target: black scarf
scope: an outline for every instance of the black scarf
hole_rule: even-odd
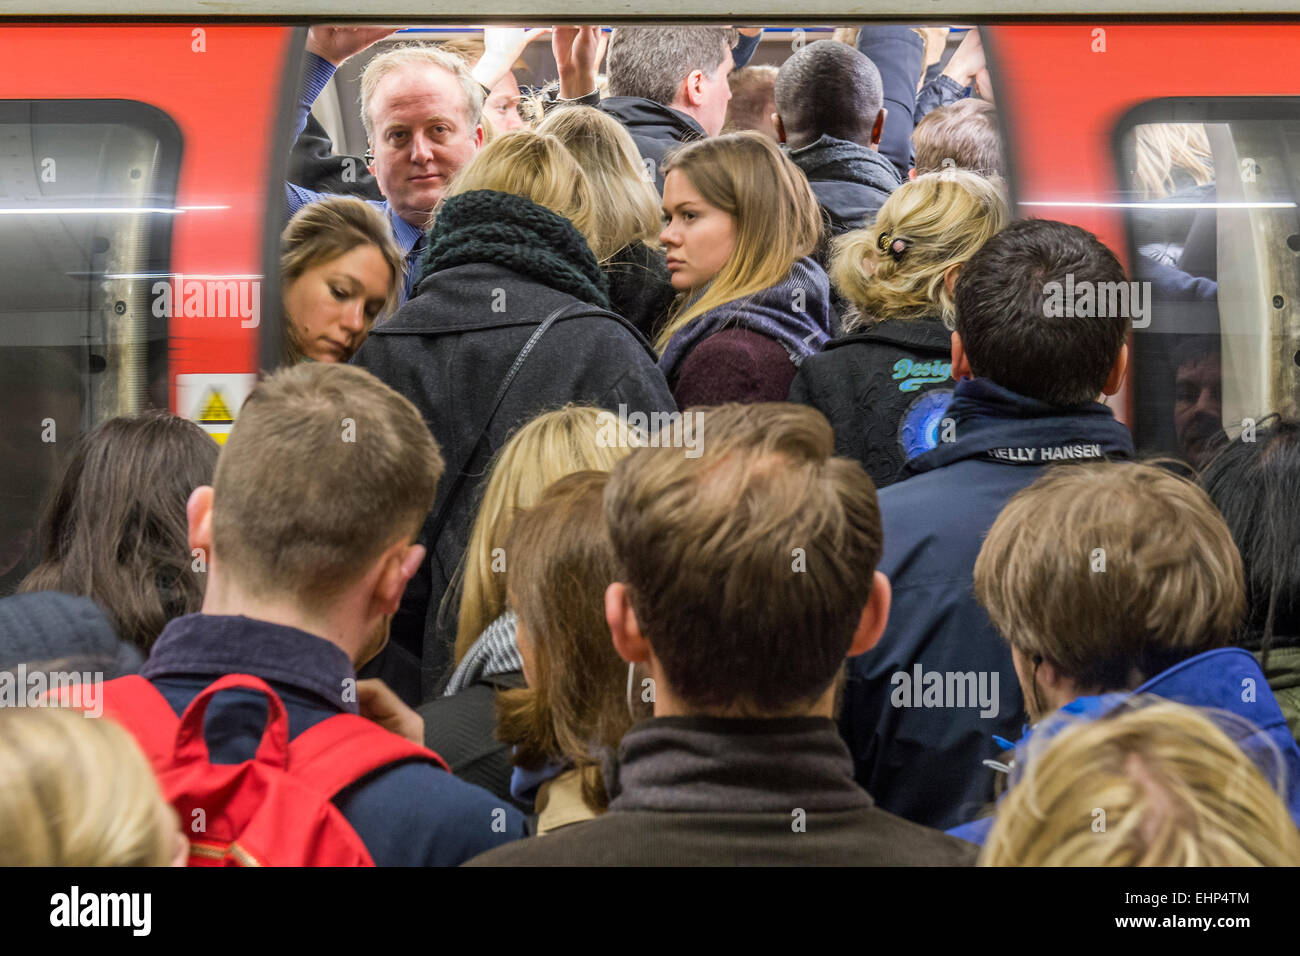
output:
[[[427,237],[428,249],[419,266],[419,277],[414,294],[419,294],[419,286],[432,274],[461,264],[488,263],[499,265],[604,309],[609,307],[607,280],[585,240],[569,220],[524,197],[492,190],[474,190],[451,197],[440,206]]]

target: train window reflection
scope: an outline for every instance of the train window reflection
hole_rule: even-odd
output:
[[[167,407],[167,321],[154,316],[149,302],[150,276],[166,273],[181,141],[173,123],[151,105],[121,101],[9,101],[0,101],[0,164],[5,170],[0,195],[0,337],[0,545],[0,595],[11,593],[34,561],[34,531],[43,500],[76,436],[101,420],[152,405]]]

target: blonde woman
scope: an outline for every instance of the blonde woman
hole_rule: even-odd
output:
[[[833,283],[850,306],[844,324],[847,334],[829,343],[824,351],[803,363],[790,388],[788,399],[815,407],[829,419],[835,432],[837,454],[860,461],[879,488],[898,480],[904,461],[935,446],[943,414],[952,395],[951,346],[955,283],[964,263],[1009,220],[1008,208],[999,182],[968,171],[950,170],[922,175],[896,189],[881,208],[873,226],[844,234],[834,243],[830,269]]]
[[[1300,866],[1300,836],[1283,802],[1265,775],[1232,739],[1249,732],[1231,730],[1245,719],[1224,713],[1199,711],[1176,703],[1161,702],[1095,721],[1077,724],[1060,731],[1027,761],[1020,779],[1006,795],[979,862],[987,866]],[[1277,754],[1258,756],[1272,776]]]
[[[129,733],[108,718],[88,718],[79,711],[48,707],[0,707],[0,833],[0,866],[184,866],[190,849],[174,811],[162,797],[149,763]]]
[[[625,127],[610,115],[588,106],[568,106],[553,110],[538,126],[538,131],[556,136],[577,160],[590,181],[599,200],[596,210],[596,231],[602,238],[601,267],[609,282],[611,308],[628,320],[651,341],[663,324],[676,293],[670,281],[665,255],[656,238],[661,228],[659,200],[648,171]]]
[[[389,223],[376,208],[357,198],[333,197],[304,206],[292,217],[281,236],[281,278],[287,363],[298,361],[347,362],[356,352],[377,320],[396,307],[406,262],[393,237]]]
[[[749,131],[693,142],[668,155],[664,163],[663,230],[660,235],[678,302],[655,343],[661,351],[660,365],[680,406],[784,400],[799,363],[819,351],[831,335],[830,288],[824,271],[811,259],[821,232],[820,210],[806,178],[776,144],[761,134]]]
[[[445,591],[466,547],[479,489],[492,459],[515,429],[543,412],[572,402],[648,414],[676,408],[651,350],[626,322],[609,311],[606,280],[597,260],[604,253],[592,187],[578,162],[555,136],[524,130],[501,134],[474,156],[454,181],[429,233],[429,255],[414,297],[372,334],[354,360],[412,401],[424,416],[447,461],[447,475],[423,534],[430,556],[407,589],[393,624],[387,661],[404,660],[395,673],[383,661],[365,676],[384,676],[413,706],[431,698],[448,671],[455,632],[454,614],[438,614]],[[527,345],[526,357],[498,404],[498,391]],[[412,688],[409,671],[420,660],[420,681]]]
[[[455,774],[508,798],[511,769],[508,749],[495,740],[493,702],[497,690],[523,686],[522,662],[516,642],[516,615],[507,605],[507,580],[510,563],[507,539],[516,514],[535,505],[549,485],[565,476],[581,470],[607,471],[631,449],[598,442],[602,412],[591,406],[571,405],[538,416],[511,436],[493,465],[469,540],[458,581],[448,596],[459,597],[454,658],[456,668],[450,677],[443,696],[419,708],[426,726],[425,744],[447,759]]]

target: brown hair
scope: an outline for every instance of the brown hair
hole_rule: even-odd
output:
[[[1293,866],[1300,862],[1300,837],[1286,807],[1264,775],[1232,738],[1257,733],[1243,719],[1226,712],[1202,712],[1173,702],[1160,701],[1064,729],[1026,762],[1023,776],[1004,800],[979,862],[985,866]]]
[[[281,370],[258,384],[245,402],[221,454],[215,475],[212,527],[214,549],[224,572],[237,580],[242,588],[258,596],[291,595],[304,603],[321,603],[365,572],[367,564],[400,539],[414,538],[432,505],[444,464],[438,447],[414,405],[365,370],[344,364],[308,363]]]
[[[379,211],[364,201],[348,197],[332,197],[305,205],[290,220],[281,234],[280,248],[281,290],[285,290],[308,270],[332,261],[361,246],[371,245],[377,248],[390,269],[389,295],[379,319],[396,309],[406,266],[405,258],[395,241],[390,224]],[[295,324],[286,312],[284,325],[286,344],[285,361],[297,361],[303,353]]]
[[[534,666],[529,688],[498,693],[498,739],[515,747],[515,763],[534,770],[553,757],[566,757],[582,774],[582,796],[591,809],[603,812],[608,802],[600,772],[602,748],[615,748],[632,721],[625,699],[624,681],[628,667],[614,649],[604,614],[604,592],[615,577],[615,563],[603,512],[603,495],[609,476],[603,471],[580,471],[562,478],[545,491],[536,506],[516,517],[506,544],[510,562],[508,588],[523,639],[531,641]]]
[[[729,133],[744,130],[762,130],[765,125],[771,126],[770,114],[776,111],[774,91],[778,72],[777,67],[770,65],[750,65],[735,71],[729,75],[728,80],[732,97],[728,105],[725,132]]]
[[[651,643],[674,693],[698,711],[743,715],[784,713],[815,700],[838,675],[869,596],[883,545],[875,487],[858,463],[834,456],[834,436],[826,419],[812,408],[784,403],[721,406],[703,412],[702,455],[691,459],[675,448],[637,448],[613,469],[605,500],[611,538],[641,631]]]
[[[912,137],[915,153],[914,164],[917,175],[939,171],[947,167],[971,171],[988,176],[1003,176],[1003,159],[995,106],[986,101],[972,96],[930,111],[915,128]]]
[[[695,141],[669,152],[661,168],[665,176],[675,170],[682,172],[705,201],[733,217],[737,236],[733,253],[700,296],[681,296],[654,345],[662,352],[675,333],[705,312],[777,284],[788,275],[795,262],[813,252],[821,236],[822,222],[819,206],[805,175],[769,137],[752,130]]]
[[[193,489],[211,482],[219,447],[198,425],[168,413],[151,409],[136,416],[111,418],[78,440],[41,522],[42,562],[20,583],[19,592],[54,590],[89,597],[102,606],[120,637],[147,652],[170,619],[200,610],[206,575],[193,570],[188,538],[187,501]]]
[[[1180,660],[1229,644],[1245,611],[1241,562],[1225,523],[1205,493],[1188,481],[1150,464],[1115,462],[1054,467],[1012,498],[989,530],[974,567],[975,594],[1002,635],[1027,658],[1042,657],[1071,678],[1081,689],[1107,691],[1129,690]]]

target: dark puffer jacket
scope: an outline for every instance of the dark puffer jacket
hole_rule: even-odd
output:
[[[692,118],[652,100],[638,97],[618,96],[602,100],[598,108],[616,118],[628,130],[642,158],[651,163],[650,171],[654,176],[657,191],[662,194],[664,183],[662,167],[665,154],[675,146],[705,137],[704,129]]]

